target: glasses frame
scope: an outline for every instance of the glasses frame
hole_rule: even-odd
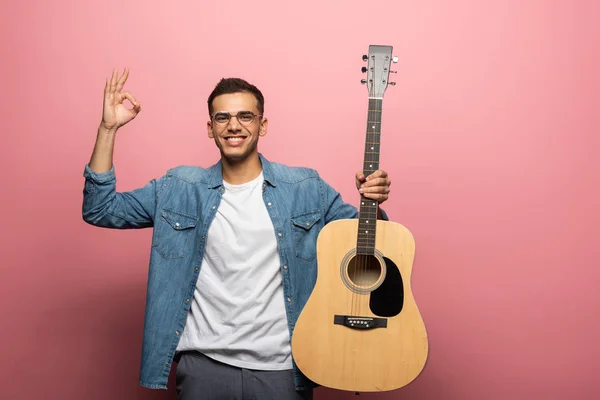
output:
[[[228,112],[222,111],[216,112],[211,115],[211,120],[215,125],[224,127],[230,123],[232,117],[236,116],[235,117],[240,125],[249,126],[254,123],[257,117],[262,118],[264,114],[255,114],[254,112],[250,111],[243,110],[238,112],[234,115]],[[244,122],[240,121],[239,116],[240,113],[244,114],[248,113],[252,115],[253,117],[252,121],[248,122]],[[229,119],[225,122],[217,122],[214,117],[219,114],[229,115]]]

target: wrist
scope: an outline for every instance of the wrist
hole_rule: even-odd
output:
[[[113,135],[117,133],[118,127],[108,127],[102,122],[101,122],[98,129],[99,134],[106,135]]]

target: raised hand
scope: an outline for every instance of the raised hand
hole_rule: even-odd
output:
[[[121,92],[129,74],[129,69],[126,67],[123,74],[119,79],[117,70],[113,70],[111,79],[107,78],[104,93],[103,113],[102,124],[107,130],[115,130],[126,124],[138,115],[141,110],[141,105],[130,92]],[[133,106],[131,109],[127,108],[123,102],[126,98]]]

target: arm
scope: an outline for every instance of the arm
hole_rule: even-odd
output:
[[[144,187],[125,193],[117,193],[116,188],[116,180],[113,163],[113,155],[115,142],[118,129],[136,117],[141,109],[140,103],[128,92],[120,93],[127,79],[129,72],[127,68],[123,75],[118,79],[118,75],[114,69],[111,79],[107,79],[104,91],[103,117],[99,127],[93,152],[89,163],[85,166],[84,173],[85,181],[84,185],[82,213],[84,221],[96,226],[121,229],[130,228],[140,228],[152,226],[157,196],[164,178],[153,180]],[[133,104],[133,109],[127,109],[123,103],[126,98]]]
[[[88,163],[85,167],[83,174],[85,179],[83,195],[82,216],[84,221],[94,226],[119,229],[131,229],[144,228],[153,226],[157,199],[165,180],[164,176],[158,179],[153,179],[143,187],[127,192],[117,192],[114,165],[108,171],[100,173],[94,172]]]

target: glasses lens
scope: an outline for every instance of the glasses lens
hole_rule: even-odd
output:
[[[230,117],[231,116],[227,113],[220,112],[222,113],[216,113],[214,116],[214,121],[218,124],[225,124],[229,121]]]
[[[240,123],[245,124],[251,124],[254,119],[254,114],[251,112],[246,112],[239,112],[237,116]]]

